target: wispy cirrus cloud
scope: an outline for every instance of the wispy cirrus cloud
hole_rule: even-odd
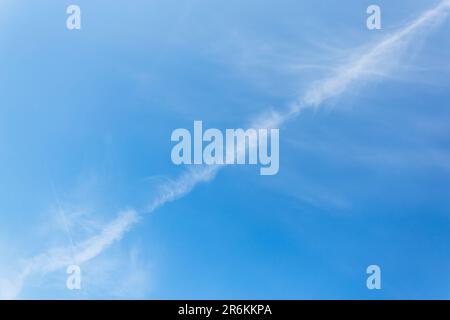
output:
[[[79,265],[88,261],[97,256],[114,242],[120,240],[130,227],[138,221],[138,213],[132,209],[119,214],[117,218],[102,228],[99,234],[92,237],[77,245],[67,248],[56,248],[43,253],[23,262],[23,266],[20,272],[10,279],[3,279],[0,283],[0,298],[5,299],[13,299],[19,294],[26,279],[32,275],[41,275],[61,269],[73,264]]]
[[[178,179],[167,181],[161,185],[154,200],[150,202],[148,206],[139,213],[134,210],[129,210],[122,212],[112,221],[103,227],[98,234],[80,243],[69,248],[55,248],[25,261],[19,273],[8,279],[0,279],[0,299],[15,299],[21,291],[24,283],[29,276],[36,275],[44,275],[51,272],[65,268],[70,265],[75,264],[80,265],[89,261],[96,257],[115,242],[121,239],[126,232],[135,224],[136,224],[143,215],[151,213],[166,203],[173,201],[189,193],[198,183],[205,182],[213,179],[219,167],[213,166],[209,166],[198,169],[190,170],[181,175]]]
[[[421,16],[403,28],[391,34],[381,41],[370,48],[364,49],[363,53],[355,56],[350,54],[352,60],[348,63],[338,67],[335,73],[326,78],[314,82],[302,97],[298,109],[302,106],[307,107],[317,107],[329,99],[340,95],[344,93],[357,81],[372,80],[374,76],[381,75],[387,75],[399,66],[399,61],[408,47],[413,41],[417,41],[417,37],[429,30],[444,20],[448,15],[450,8],[450,0],[443,0],[438,5],[422,14]]]
[[[331,75],[313,83],[308,90],[289,106],[287,110],[280,112],[273,111],[265,113],[251,121],[252,126],[263,128],[280,127],[287,121],[295,119],[305,108],[317,108],[330,99],[334,98],[346,93],[354,84],[359,83],[363,80],[371,80],[374,75],[385,75],[394,70],[394,64],[388,63],[393,58],[399,58],[418,36],[429,30],[447,17],[450,9],[450,0],[444,0],[431,9],[425,12],[415,20],[363,51],[359,49],[349,54],[352,58],[350,62],[330,69],[335,70]],[[64,268],[73,263],[82,264],[95,258],[115,242],[120,240],[129,229],[145,215],[153,212],[165,204],[178,199],[190,193],[198,184],[212,180],[222,166],[213,166],[196,168],[187,171],[177,179],[163,183],[160,187],[158,193],[143,211],[129,210],[119,214],[117,218],[103,228],[99,234],[88,239],[73,248],[65,248],[53,249],[26,261],[17,275],[9,279],[0,280],[0,298],[7,299],[16,298],[20,293],[27,278],[35,274],[43,274]]]

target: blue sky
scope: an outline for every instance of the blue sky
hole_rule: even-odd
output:
[[[311,298],[390,299],[449,298],[450,278],[450,131],[449,22],[438,13],[422,25],[395,44],[376,50],[387,39],[391,39],[440,1],[376,1],[382,11],[382,30],[370,31],[366,28],[366,8],[375,1],[351,0],[343,6],[335,1],[121,1],[49,1],[0,0],[0,260],[0,294],[16,298],[113,298],[180,299],[253,298],[288,299]],[[197,182],[186,168],[172,165],[170,134],[176,128],[191,128],[194,120],[202,120],[207,128],[244,128],[256,117],[270,110],[284,115],[286,108],[312,94],[327,95],[330,83],[337,79],[346,86],[280,125],[280,172],[275,176],[261,176],[254,166],[227,167]],[[66,290],[65,262],[82,256],[82,291]],[[77,3],[82,9],[82,30],[70,31],[65,28],[67,5]],[[382,290],[367,290],[365,268],[374,263],[382,268]],[[181,192],[149,213],[148,206],[162,198],[169,187]],[[92,255],[87,252],[102,234],[113,239]],[[352,81],[346,83],[341,70],[353,70]],[[130,224],[115,234],[117,220]],[[351,68],[357,61],[365,61],[363,71]]]

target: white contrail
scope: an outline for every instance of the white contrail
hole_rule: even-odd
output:
[[[347,92],[351,85],[375,74],[385,74],[389,72],[386,59],[391,58],[393,53],[403,52],[419,32],[425,31],[448,16],[450,8],[450,0],[443,0],[438,5],[424,13],[418,18],[396,32],[391,34],[349,63],[337,68],[337,72],[329,77],[315,82],[298,101],[294,102],[286,112],[272,112],[256,118],[252,123],[252,127],[261,128],[280,128],[286,121],[294,119],[304,108],[321,106],[327,100]],[[12,299],[18,296],[27,277],[34,274],[43,274],[67,267],[75,261],[80,264],[88,261],[96,257],[113,243],[121,239],[124,234],[136,223],[143,214],[150,213],[165,204],[187,195],[197,184],[212,180],[222,166],[206,166],[187,171],[176,180],[165,183],[161,186],[159,195],[139,214],[135,211],[131,210],[121,214],[109,224],[97,235],[76,246],[74,257],[67,248],[50,250],[27,261],[17,276],[13,279],[0,281],[0,299]]]
[[[304,107],[317,107],[330,98],[335,97],[345,92],[355,81],[359,81],[369,76],[386,73],[390,71],[393,66],[391,59],[396,58],[400,57],[399,53],[404,52],[407,47],[417,34],[426,30],[442,21],[447,17],[450,6],[450,0],[443,0],[435,7],[425,12],[417,19],[405,27],[390,35],[367,51],[355,60],[338,68],[336,73],[328,78],[315,82],[304,95],[303,100],[298,108]],[[397,53],[397,57],[393,55]]]
[[[192,170],[188,170],[176,180],[167,182],[160,186],[159,195],[140,214],[133,210],[129,210],[121,213],[110,223],[103,228],[100,233],[73,247],[52,249],[42,254],[36,256],[26,261],[23,265],[21,270],[16,276],[11,279],[0,279],[0,299],[15,299],[21,291],[26,278],[34,274],[44,274],[65,268],[73,264],[80,265],[96,257],[116,241],[120,240],[125,233],[136,223],[137,223],[142,215],[150,213],[166,203],[173,201],[183,196],[188,193],[199,183],[211,180],[215,175],[218,170],[218,166],[206,166]]]
[[[0,299],[14,299],[20,292],[24,282],[28,276],[35,274],[44,274],[65,268],[73,264],[81,264],[90,260],[98,255],[116,241],[121,239],[124,234],[132,225],[138,221],[138,215],[134,210],[130,210],[121,213],[110,223],[103,227],[100,233],[73,247],[67,248],[59,248],[50,250],[42,254],[36,256],[31,259],[24,262],[21,271],[13,279],[0,281]]]

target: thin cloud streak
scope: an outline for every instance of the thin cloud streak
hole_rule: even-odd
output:
[[[279,128],[287,121],[295,119],[303,109],[312,107],[317,108],[329,99],[340,96],[348,91],[351,86],[370,75],[392,72],[391,68],[385,71],[386,59],[395,54],[401,53],[420,31],[426,31],[446,18],[450,9],[450,0],[444,0],[432,9],[425,12],[418,18],[398,31],[388,36],[383,40],[377,43],[370,49],[348,64],[336,68],[337,72],[329,77],[315,82],[298,101],[294,102],[285,112],[277,112],[273,111],[261,115],[251,122],[253,127],[264,128]],[[223,166],[208,166],[188,170],[177,179],[163,184],[160,188],[159,195],[139,214],[135,211],[131,210],[121,214],[103,229],[101,233],[87,240],[80,245],[75,246],[75,253],[72,257],[68,248],[51,250],[28,260],[20,273],[14,279],[0,281],[0,299],[13,299],[19,295],[27,278],[34,274],[43,274],[67,267],[75,262],[79,264],[87,262],[100,254],[115,242],[120,240],[127,231],[137,222],[142,215],[151,213],[163,205],[176,200],[188,194],[200,183],[211,181]]]
[[[135,210],[129,210],[119,214],[117,218],[103,228],[100,233],[73,247],[52,249],[31,259],[24,262],[22,266],[22,270],[12,279],[8,280],[0,280],[0,299],[15,299],[20,292],[26,279],[32,275],[42,275],[62,269],[74,264],[79,265],[88,261],[96,257],[113,243],[121,239],[124,234],[140,219]]]
[[[0,299],[14,299],[19,295],[27,278],[33,275],[42,275],[62,269],[74,264],[80,265],[89,261],[96,257],[109,247],[115,242],[120,240],[127,231],[135,224],[139,221],[142,215],[151,213],[166,203],[173,201],[189,193],[195,186],[201,182],[206,182],[213,179],[218,170],[219,166],[209,166],[187,171],[176,180],[167,182],[160,186],[159,194],[140,214],[134,210],[129,210],[121,213],[110,223],[105,226],[100,233],[73,247],[52,249],[29,260],[24,263],[20,272],[13,279],[0,279]]]
[[[392,59],[397,63],[402,53],[406,51],[407,47],[415,38],[419,32],[427,31],[431,27],[435,26],[446,18],[450,9],[450,0],[443,0],[435,7],[425,12],[417,19],[402,29],[390,35],[353,61],[346,65],[341,66],[336,73],[329,77],[315,82],[307,91],[300,102],[294,106],[294,111],[299,111],[304,107],[317,107],[327,100],[345,93],[356,81],[360,81],[370,76],[387,74],[390,73],[396,64],[392,64]]]

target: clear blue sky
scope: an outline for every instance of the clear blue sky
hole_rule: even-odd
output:
[[[71,248],[95,235],[122,210],[143,208],[155,195],[159,185],[184,171],[170,162],[171,132],[178,127],[191,128],[194,120],[202,120],[205,126],[223,129],[243,127],[252,117],[268,109],[281,110],[304,93],[310,84],[327,76],[345,60],[411,21],[439,1],[376,1],[381,6],[383,30],[369,31],[366,27],[366,8],[375,1],[353,0],[342,3],[330,0],[210,1],[193,0],[143,1],[110,1],[0,0],[0,277],[10,281],[28,260],[53,248]],[[211,182],[200,184],[188,194],[144,216],[129,231],[94,258],[82,264],[82,291],[67,291],[65,269],[30,275],[23,284],[17,298],[193,298],[284,298],[288,299],[309,298],[450,298],[450,63],[450,24],[446,20],[423,37],[414,40],[395,65],[395,71],[368,79],[314,110],[310,108],[280,129],[280,174],[262,177],[254,166],[224,168]],[[382,269],[382,291],[369,291],[366,287],[366,266],[377,263]],[[66,7],[74,2],[82,9],[82,30],[66,30]]]

